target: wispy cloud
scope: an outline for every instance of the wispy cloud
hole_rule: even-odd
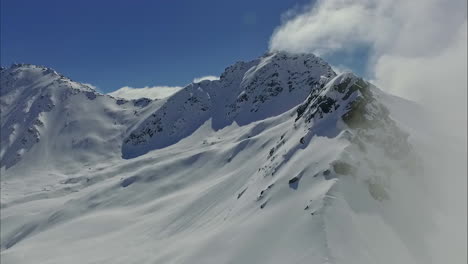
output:
[[[211,81],[215,80],[219,80],[219,77],[218,76],[208,75],[209,76],[204,76],[196,78],[193,79],[193,83],[198,83],[205,80],[209,80]]]
[[[127,99],[136,99],[145,97],[152,99],[160,99],[168,97],[172,95],[184,87],[177,86],[158,86],[148,87],[148,86],[141,88],[136,88],[125,86],[115,91],[108,94],[115,97]]]
[[[368,76],[382,88],[395,94],[429,105],[435,113],[443,113],[449,107],[452,113],[448,121],[466,123],[467,69],[467,14],[466,1],[423,0],[319,0],[303,9],[298,8],[287,12],[282,24],[275,30],[270,40],[270,50],[285,50],[291,52],[311,52],[327,56],[346,54],[353,57],[353,51],[366,49],[370,52],[366,67]],[[465,134],[466,126],[459,134]]]
[[[339,64],[341,65],[332,65],[333,70],[338,74],[340,74],[346,72],[352,72],[352,71],[349,67]]]

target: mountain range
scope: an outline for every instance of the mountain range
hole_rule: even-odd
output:
[[[0,91],[1,129],[1,263],[315,263],[344,264],[437,263],[432,256],[434,245],[427,238],[437,224],[431,219],[432,209],[428,204],[432,194],[421,182],[424,175],[423,162],[415,146],[425,135],[422,123],[427,119],[417,104],[389,94],[351,72],[336,73],[328,63],[313,54],[292,54],[284,52],[269,52],[258,58],[228,66],[218,80],[206,80],[188,85],[167,98],[159,99],[142,98],[130,100],[100,93],[88,85],[74,81],[47,67],[27,64],[17,64],[1,69]]]

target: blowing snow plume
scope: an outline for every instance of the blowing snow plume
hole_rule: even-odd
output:
[[[158,99],[162,99],[170,96],[179,91],[183,87],[175,86],[155,86],[151,87],[135,88],[127,86],[124,86],[115,91],[111,92],[109,95],[120,98],[128,99],[129,100],[143,98]]]
[[[270,41],[270,50],[285,50],[291,52],[313,52],[329,58],[343,53],[354,57],[358,51],[364,49],[368,55],[366,70],[368,76],[380,87],[391,93],[419,102],[429,118],[427,125],[421,125],[420,120],[412,120],[406,117],[405,126],[411,130],[427,131],[428,136],[424,138],[413,138],[413,143],[418,149],[426,165],[422,179],[421,186],[434,192],[434,200],[425,202],[434,204],[433,218],[439,223],[436,236],[432,237],[434,250],[432,255],[436,263],[466,263],[466,172],[467,74],[467,15],[466,1],[419,0],[415,1],[333,0],[320,0],[308,6],[290,11],[285,14],[282,24],[274,32]],[[403,117],[412,110],[395,107],[391,114]],[[353,68],[353,64],[346,67]]]

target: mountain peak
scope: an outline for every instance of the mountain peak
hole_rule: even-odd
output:
[[[46,66],[39,65],[24,63],[16,63],[14,64],[13,64],[9,67],[2,69],[7,72],[4,73],[6,74],[20,74],[24,72],[37,73],[39,73],[43,75],[51,75],[65,78],[64,76],[58,73],[58,72],[51,68]]]
[[[30,89],[45,87],[66,87],[84,91],[96,92],[93,88],[89,86],[75,81],[59,73],[52,68],[40,65],[22,63],[12,64],[10,67],[2,69],[2,95],[9,91],[8,87],[19,86],[29,86]]]
[[[364,263],[354,252],[369,252],[368,241],[375,239],[375,230],[384,230],[378,241],[402,239],[406,251],[406,226],[400,228],[403,216],[395,214],[394,206],[412,203],[411,199],[402,199],[396,188],[417,179],[410,177],[416,162],[406,133],[399,128],[383,104],[385,95],[376,95],[376,87],[351,73],[336,74],[326,62],[312,54],[292,54],[284,52],[270,52],[252,61],[236,63],[226,69],[220,80],[192,83],[166,99],[154,101],[142,99],[133,102],[101,95],[45,67],[30,65],[16,65],[2,71],[0,162],[2,166],[2,198],[0,204],[6,215],[23,221],[7,221],[2,241],[2,256],[21,259],[26,255],[31,262],[45,262],[56,257],[57,263],[68,262],[71,251],[52,250],[50,244],[39,243],[45,238],[67,246],[71,240],[84,243],[72,249],[82,262],[93,263],[122,258],[105,250],[95,250],[96,245],[87,246],[94,238],[120,246],[125,240],[147,252],[157,247],[168,253],[159,258],[140,260],[158,263],[178,260],[182,263],[207,263],[215,259],[222,263],[237,260],[248,263],[277,259],[279,263],[304,262],[304,251],[310,263],[340,259],[347,263]],[[72,234],[63,240],[62,233],[88,226],[93,232]],[[23,209],[31,200],[35,208],[43,208],[32,217]],[[399,257],[393,242],[378,250]],[[120,220],[101,232],[95,225],[107,225],[110,216]],[[187,247],[186,241],[201,241],[190,245],[190,250],[179,250]],[[276,237],[286,237],[270,243],[264,242]],[[416,228],[429,218],[414,222]],[[411,263],[403,256],[397,263]],[[407,189],[412,193],[418,190],[415,185]],[[370,230],[362,229],[370,223]],[[161,244],[141,243],[155,241]]]
[[[292,54],[284,52],[273,52],[248,62],[238,62],[228,67],[221,76],[219,81],[195,83],[186,87],[171,97],[164,106],[157,110],[131,132],[124,142],[122,151],[124,157],[129,158],[143,154],[152,149],[162,148],[175,143],[192,133],[206,121],[211,119],[212,129],[219,130],[235,122],[241,126],[260,120],[280,115],[292,109],[304,101],[311,92],[315,90],[324,82],[336,76],[336,74],[326,62],[312,54]]]
[[[3,166],[9,168],[15,164],[30,150],[40,141],[48,127],[53,126],[48,124],[52,116],[58,112],[59,114],[64,113],[63,109],[55,110],[58,106],[62,106],[70,104],[74,105],[77,103],[71,103],[76,95],[80,96],[89,100],[93,100],[100,95],[92,88],[87,85],[76,82],[60,74],[51,68],[30,64],[13,64],[12,66],[1,71],[0,86],[1,86],[0,95],[1,129],[7,133],[2,133],[1,137],[2,149],[0,153],[0,160]]]

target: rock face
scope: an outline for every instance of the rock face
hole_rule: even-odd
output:
[[[282,53],[269,53],[258,59],[248,62],[239,62],[227,68],[218,80],[190,84],[169,99],[166,104],[155,112],[130,133],[124,141],[122,152],[124,158],[131,158],[144,154],[151,150],[166,147],[177,142],[191,134],[210,118],[213,129],[217,130],[235,122],[240,125],[244,125],[281,114],[297,106],[312,92],[316,91],[319,86],[336,75],[330,66],[321,59],[311,54],[303,54],[295,55]]]

